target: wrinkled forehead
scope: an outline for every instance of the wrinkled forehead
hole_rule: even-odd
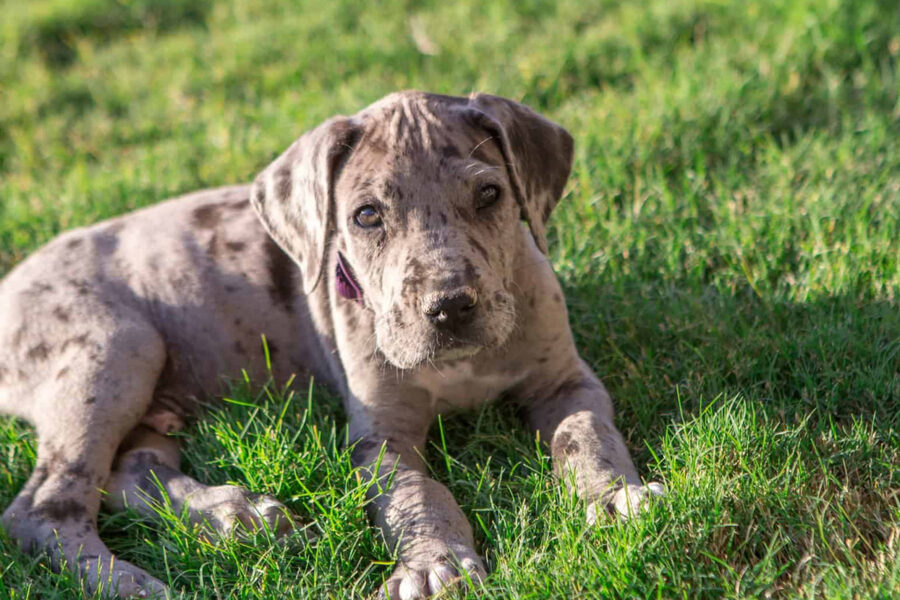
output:
[[[485,170],[503,170],[504,162],[499,143],[489,132],[466,117],[464,112],[452,105],[447,106],[419,99],[404,99],[389,103],[380,103],[358,115],[363,130],[338,182],[338,191],[358,193],[369,192],[376,195],[394,195],[397,187],[417,181],[429,181],[437,183],[470,177]]]

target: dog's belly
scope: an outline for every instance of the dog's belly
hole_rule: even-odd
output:
[[[430,396],[433,407],[436,414],[475,409],[487,402],[494,399],[523,380],[527,375],[527,371],[489,370],[480,366],[476,367],[473,361],[455,361],[448,364],[422,370],[415,375],[413,381],[415,385],[425,390]]]

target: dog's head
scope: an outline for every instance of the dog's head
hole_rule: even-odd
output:
[[[366,309],[374,311],[377,347],[392,364],[406,370],[422,363],[474,355],[483,349],[499,347],[507,340],[515,325],[514,284],[515,253],[520,251],[521,220],[526,221],[538,247],[546,252],[545,224],[562,193],[572,162],[572,138],[566,131],[517,102],[482,94],[462,98],[404,91],[385,98],[352,117],[336,117],[305,134],[256,178],[251,201],[271,236],[301,266],[306,293],[324,283],[347,302],[359,301]],[[335,254],[336,272],[325,272],[330,247]]]

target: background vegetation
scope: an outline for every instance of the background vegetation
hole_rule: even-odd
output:
[[[565,125],[576,138],[577,158],[568,193],[552,220],[552,259],[565,288],[579,346],[617,398],[618,419],[645,477],[665,481],[670,495],[642,519],[585,527],[582,506],[555,485],[544,453],[503,406],[445,421],[429,457],[437,477],[448,484],[475,525],[478,542],[491,570],[484,597],[750,598],[761,597],[891,598],[900,596],[900,310],[900,7],[895,0],[656,0],[644,2],[561,0],[306,2],[288,0],[1,0],[0,5],[0,275],[58,232],[198,188],[248,180],[299,133],[335,112],[351,113],[392,90],[413,87],[458,95],[477,89],[520,99]],[[391,570],[392,555],[365,521],[361,486],[343,450],[344,420],[336,400],[321,389],[276,390],[260,381],[236,386],[228,404],[185,434],[185,469],[210,483],[237,482],[277,495],[314,525],[319,542],[305,547],[264,540],[209,545],[171,513],[158,523],[129,515],[101,516],[101,531],[115,551],[197,598],[336,598],[369,595]],[[0,532],[0,597],[71,598],[79,588],[71,574],[53,575],[45,559],[27,558]],[[0,507],[11,501],[33,466],[35,437],[25,425],[4,418],[0,422]]]

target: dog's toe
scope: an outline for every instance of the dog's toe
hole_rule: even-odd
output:
[[[588,505],[586,519],[588,524],[592,526],[603,512],[615,514],[624,519],[628,519],[636,516],[647,509],[654,498],[664,496],[666,492],[664,486],[657,482],[652,482],[645,485],[626,485],[617,490],[605,500],[597,500]]]
[[[415,600],[429,598],[448,588],[480,584],[486,576],[486,572],[479,559],[465,558],[457,563],[451,563],[443,559],[438,559],[431,564],[417,563],[416,567],[400,565],[380,589],[379,597],[386,600]]]
[[[188,500],[190,506],[200,521],[204,522],[224,537],[266,531],[279,538],[290,533],[298,526],[296,520],[287,508],[280,502],[270,496],[251,493],[239,486],[223,486],[207,487],[191,495]]]
[[[260,526],[263,522],[267,528],[274,533],[276,537],[281,537],[287,535],[296,529],[297,525],[296,520],[282,503],[269,496],[262,495],[254,502],[253,509],[260,519]]]
[[[88,590],[95,590],[102,598],[143,598],[157,600],[163,600],[171,597],[171,591],[165,584],[129,562],[117,559],[111,556],[101,555],[99,556],[79,557],[79,570]]]

